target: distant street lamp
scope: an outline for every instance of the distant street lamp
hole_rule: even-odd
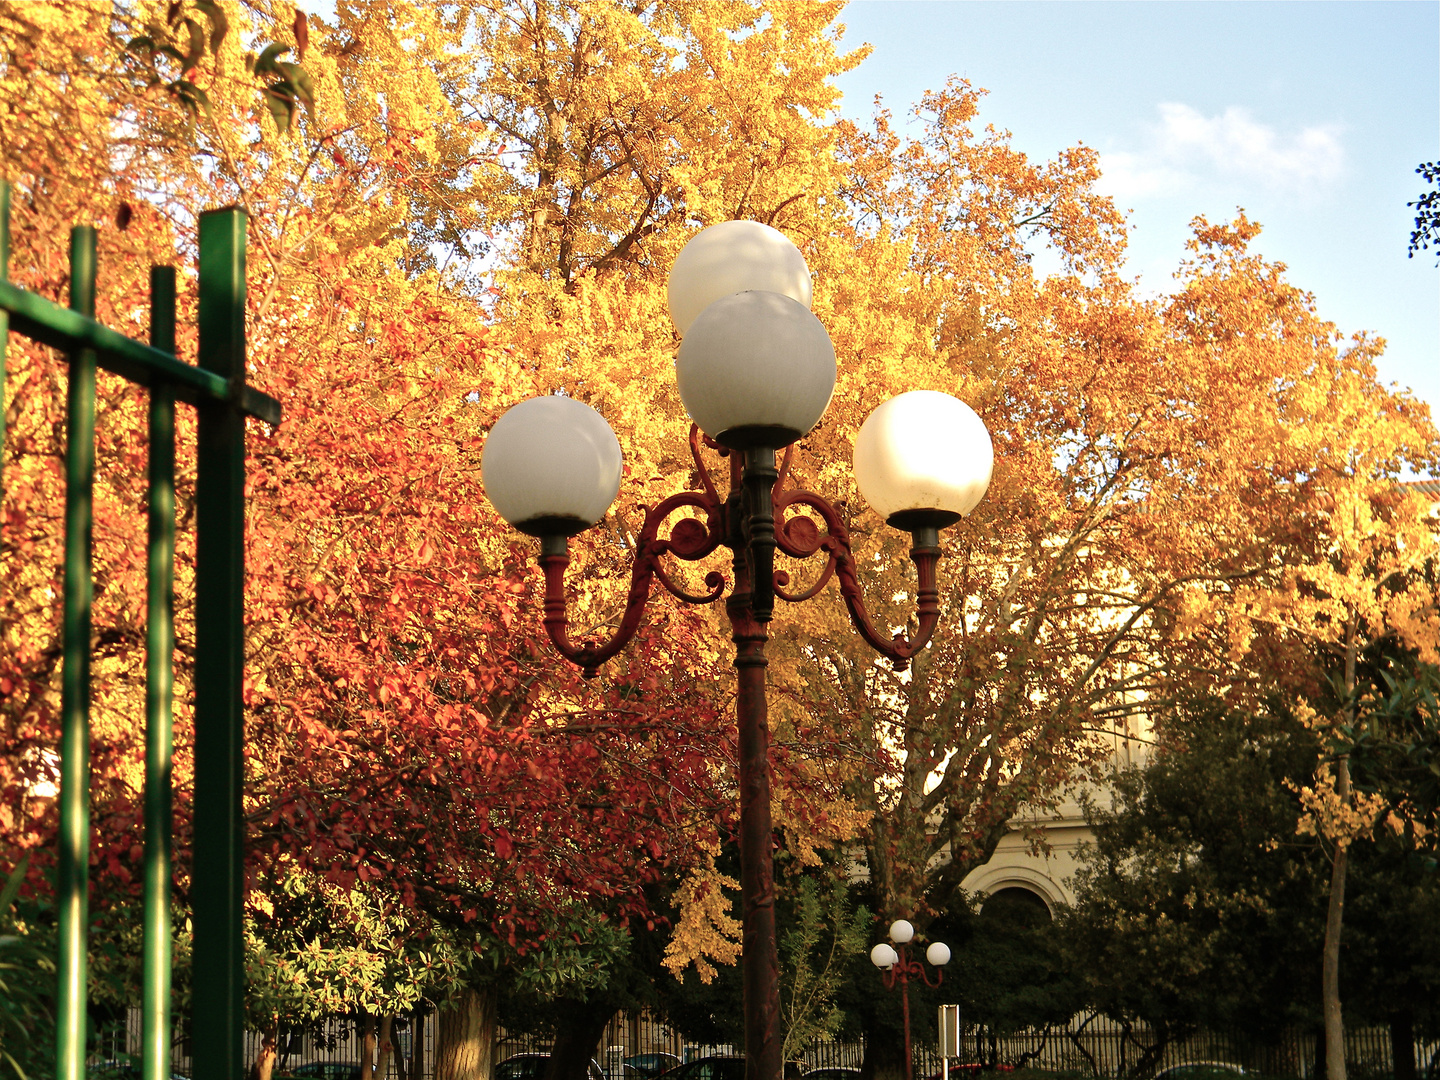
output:
[[[736,647],[743,921],[746,1080],[781,1080],[782,1068],[774,898],[764,646],[776,596],[790,603],[811,598],[835,576],[857,630],[901,671],[928,641],[939,619],[939,533],[977,506],[990,483],[994,451],[983,423],[967,405],[944,393],[917,390],[891,398],[872,412],[858,432],[853,463],[861,495],[891,526],[911,532],[917,576],[918,626],[914,639],[877,631],[865,610],[847,530],[837,509],[818,494],[786,487],[794,442],[815,427],[828,405],[836,379],[836,358],[826,330],[810,310],[811,280],[802,254],[782,233],[756,222],[730,221],[704,229],[681,250],[669,278],[669,311],[683,337],[675,366],[680,396],[692,420],[689,445],[702,490],[678,492],[649,510],[639,536],[626,608],[616,634],[604,644],[575,644],[568,637],[563,575],[569,562],[568,538],[599,522],[617,494],[623,467],[618,439],[598,412],[573,398],[557,395],[526,400],[506,412],[492,428],[483,451],[482,476],[488,498],[510,525],[539,539],[545,580],[544,625],[557,650],[591,677],[634,636],[654,579],[685,602],[705,604],[722,598],[725,582],[719,571],[708,574],[700,595],[683,590],[660,560],[665,554],[693,563],[726,546],[732,553],[733,582],[725,605]],[[774,568],[775,549],[798,560],[823,552],[827,565],[810,588],[788,592],[789,575]],[[729,459],[729,491],[722,497],[703,458],[702,445]],[[679,519],[663,538],[660,531],[670,516],[687,509],[698,514]],[[810,510],[825,526],[804,514],[786,515],[799,506]]]
[[[931,988],[939,988],[943,979],[943,967],[951,959],[951,951],[945,943],[936,940],[926,948],[925,959],[936,970],[933,983],[921,961],[910,959],[908,947],[914,936],[914,929],[909,921],[901,919],[892,923],[889,929],[890,944],[883,942],[874,946],[870,952],[871,962],[882,971],[885,987],[893,990],[898,982],[901,989],[904,1036],[905,1080],[912,1080],[912,1051],[908,994],[908,981],[918,978]]]

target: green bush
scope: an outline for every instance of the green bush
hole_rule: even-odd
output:
[[[0,892],[0,1073],[13,1072],[16,1080],[29,1080],[47,1075],[53,1068],[53,1018],[51,1010],[54,989],[55,967],[49,953],[34,942],[25,923],[16,917],[13,908],[28,866],[28,857],[13,869]]]

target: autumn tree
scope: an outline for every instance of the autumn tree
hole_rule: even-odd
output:
[[[1244,248],[1258,230],[1242,218],[1232,227],[1197,222],[1193,253],[1175,297],[1161,304],[1140,304],[1114,274],[1124,245],[1119,220],[1090,190],[1094,163],[1082,148],[1043,170],[1007,150],[1000,134],[971,135],[976,95],[959,84],[925,102],[931,135],[903,152],[884,124],[858,144],[880,168],[860,204],[914,234],[914,270],[942,279],[949,308],[935,306],[919,327],[953,327],[948,379],[935,356],[946,339],[917,332],[909,384],[955,389],[976,402],[997,443],[996,477],[985,502],[947,541],[953,585],[942,630],[911,677],[890,677],[839,633],[827,639],[806,693],[870,732],[866,754],[897,769],[899,782],[875,788],[869,857],[899,915],[941,903],[972,868],[984,862],[1020,806],[1044,807],[1066,781],[1104,763],[1104,748],[1092,735],[1125,730],[1199,680],[1221,679],[1241,695],[1245,641],[1228,641],[1211,616],[1217,607],[1242,603],[1241,585],[1266,578],[1276,543],[1305,542],[1291,529],[1306,463],[1281,451],[1302,436],[1323,439],[1338,431],[1324,397],[1340,371],[1374,423],[1397,438],[1386,464],[1424,463],[1433,452],[1433,431],[1414,401],[1378,387],[1366,342],[1344,349],[1304,295]],[[1067,268],[1041,281],[1032,272],[1025,239],[1037,229]],[[958,335],[967,296],[972,305],[968,336]],[[885,382],[872,373],[864,380],[878,398]]]
[[[434,265],[420,220],[465,211],[472,144],[446,78],[463,27],[423,4],[341,9],[337,27],[301,19],[288,4],[225,5],[229,34],[180,77],[204,98],[149,80],[129,35],[165,22],[174,5],[135,5],[108,19],[70,20],[60,5],[4,9],[19,45],[7,68],[7,171],[19,181],[16,252],[23,283],[53,296],[64,286],[64,226],[77,218],[116,223],[102,234],[102,321],[144,335],[143,267],[191,245],[197,190],[244,205],[251,216],[251,377],[285,402],[288,420],[278,433],[252,432],[247,793],[256,866],[308,870],[345,889],[357,882],[451,924],[469,947],[523,957],[575,906],[643,910],[643,885],[724,826],[727,744],[703,656],[692,655],[697,621],[682,614],[655,623],[617,678],[595,687],[555,665],[520,609],[533,602],[534,574],[478,491],[478,439],[500,408],[537,388],[471,288]],[[48,590],[59,542],[56,394],[64,369],[42,349],[11,351],[6,481],[6,707],[6,846],[46,850],[54,809],[33,795],[54,744],[58,632]],[[141,392],[102,383],[101,491],[97,500],[96,814],[102,886],[124,897],[136,875],[143,597]],[[183,850],[188,830],[188,665],[193,630],[181,614],[176,816]],[[277,92],[279,71],[301,90],[301,77],[267,50],[245,62],[243,44],[279,38],[304,62],[303,94],[278,103],[255,85]],[[177,601],[188,610],[190,553],[182,548]],[[182,459],[180,521],[188,521],[193,481]],[[193,324],[193,281],[182,275],[182,326]],[[179,7],[203,28],[214,4]]]
[[[1300,346],[1309,361],[1292,369],[1274,390],[1283,437],[1263,460],[1281,497],[1273,505],[1288,515],[1269,534],[1283,554],[1233,590],[1227,604],[1200,603],[1194,613],[1223,629],[1233,657],[1288,688],[1312,697],[1332,672],[1341,688],[1332,705],[1306,713],[1333,748],[1342,729],[1356,727],[1360,702],[1357,665],[1362,654],[1389,644],[1412,650],[1425,662],[1434,662],[1440,631],[1433,574],[1423,572],[1435,553],[1435,524],[1429,502],[1398,483],[1405,468],[1435,468],[1438,442],[1427,409],[1408,395],[1380,389],[1374,363],[1383,343],[1361,335],[1347,343],[1314,313],[1313,301],[1233,241],[1204,256],[1205,274],[1179,297],[1177,307],[1189,325],[1210,327],[1205,336],[1234,350],[1241,338],[1279,350]],[[1324,951],[1323,992],[1327,1043],[1341,1046],[1339,950],[1348,849],[1375,824],[1380,806],[1351,786],[1347,755],[1341,752],[1322,768],[1306,794],[1308,827],[1334,844]],[[1236,305],[1234,287],[1252,282],[1264,290],[1243,306]],[[1344,1080],[1344,1058],[1331,1054],[1327,1066],[1331,1080]]]
[[[303,18],[285,1],[133,3],[75,20],[58,3],[0,7],[16,49],[4,68],[4,169],[19,182],[17,270],[26,286],[57,296],[66,282],[59,237],[75,218],[104,221],[102,320],[143,335],[142,266],[192,248],[197,190],[249,212],[252,378],[287,408],[279,432],[252,432],[247,776],[256,865],[398,900],[484,957],[537,965],[567,919],[647,917],[646,889],[663,881],[680,899],[672,961],[734,959],[718,855],[733,812],[726,650],[713,613],[656,600],[636,644],[591,684],[563,666],[541,637],[533,554],[485,503],[476,465],[488,426],[513,401],[558,391],[595,405],[618,431],[628,466],[620,499],[600,527],[574,545],[574,622],[603,634],[622,610],[641,508],[678,489],[697,488],[670,366],[678,340],[664,310],[665,273],[695,229],[738,216],[774,224],[798,242],[816,277],[815,309],[834,339],[842,371],[827,419],[797,447],[791,478],[839,500],[881,624],[903,625],[909,584],[899,538],[864,509],[849,474],[850,445],[867,412],[891,394],[921,386],[958,394],[984,415],[997,443],[997,474],[988,502],[946,538],[946,624],[910,676],[883,671],[858,644],[833,598],[818,599],[774,627],[777,825],[799,861],[862,831],[882,913],[928,919],[990,852],[1020,807],[1043,809],[1065,784],[1105,764],[1101,739],[1202,681],[1243,699],[1261,662],[1288,675],[1325,583],[1276,570],[1327,565],[1312,522],[1335,510],[1316,482],[1316,450],[1385,431],[1361,470],[1375,498],[1398,463],[1431,461],[1435,435],[1416,406],[1375,386],[1372,341],[1344,348],[1278,268],[1247,253],[1254,225],[1200,223],[1175,296],[1142,302],[1121,275],[1125,222],[1095,190],[1097,156],[1083,146],[1036,164],[977,122],[980,92],[959,81],[921,101],[919,138],[834,121],[835,77],[862,59],[839,51],[838,3],[338,3],[333,22]],[[30,795],[53,747],[57,665],[50,568],[56,563],[60,365],[42,349],[12,353],[5,495],[5,604],[5,839],[14,847],[44,848],[52,811]],[[125,892],[135,863],[139,693],[139,391],[104,383],[97,511],[97,813],[106,886]],[[496,982],[476,974],[448,1014],[443,1076],[482,1074]],[[189,626],[182,620],[177,780],[187,782]],[[190,552],[181,549],[180,611],[188,608]],[[184,280],[181,325],[190,325],[193,282]],[[694,586],[719,563],[677,576]],[[181,521],[192,497],[182,461]]]

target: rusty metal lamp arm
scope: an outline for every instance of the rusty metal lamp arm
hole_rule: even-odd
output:
[[[705,576],[705,593],[691,593],[680,586],[661,561],[665,554],[694,563],[726,545],[743,557],[749,570],[748,606],[755,621],[766,623],[772,618],[774,596],[793,604],[815,597],[833,577],[837,579],[852,622],[865,641],[901,671],[928,644],[941,614],[935,572],[941,553],[937,527],[926,525],[911,529],[915,540],[910,553],[918,574],[918,627],[912,639],[899,632],[888,640],[875,627],[866,608],[848,532],[836,507],[816,492],[781,489],[788,474],[793,447],[787,447],[777,471],[773,451],[753,450],[741,455],[716,444],[692,425],[689,444],[703,490],[677,493],[645,511],[645,520],[637,540],[630,585],[621,621],[608,642],[577,644],[570,639],[564,576],[570,561],[566,536],[543,536],[539,562],[545,575],[544,626],[557,651],[591,678],[632,639],[639,628],[654,579],[681,601],[702,606],[719,600],[724,593],[725,577],[715,570]],[[788,593],[789,573],[772,567],[775,549],[798,561],[823,551],[828,562],[817,580],[804,591]],[[722,500],[700,450],[703,443],[729,458],[731,495]],[[686,517],[675,524],[667,537],[659,535],[667,519],[685,507],[700,511],[703,517]],[[826,525],[823,535],[811,517],[787,512],[801,505],[814,511]]]
[[[788,602],[801,602],[819,593],[832,577],[837,577],[853,625],[870,646],[890,660],[896,671],[904,670],[912,659],[928,644],[939,621],[940,608],[936,569],[941,554],[938,527],[927,524],[911,528],[914,543],[909,554],[917,569],[918,628],[912,639],[899,632],[889,641],[875,628],[866,608],[848,532],[835,506],[817,494],[802,489],[776,494],[777,542],[782,552],[795,559],[804,559],[823,549],[827,556],[827,565],[815,583],[802,592],[793,594],[783,591],[789,580],[783,570],[775,575],[777,595]],[[823,519],[826,531],[822,536],[811,518],[799,515],[784,520],[785,511],[794,506],[807,506]],[[788,471],[791,448],[787,448],[781,471],[782,482]]]
[[[943,980],[943,969],[938,967],[934,969],[935,977],[932,981],[923,962],[917,959],[909,959],[907,945],[897,946],[898,962],[881,972],[886,990],[892,990],[900,983],[918,979],[932,989],[938,988]]]

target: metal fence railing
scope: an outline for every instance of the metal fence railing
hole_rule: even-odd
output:
[[[1098,1014],[1080,1014],[1064,1024],[999,1035],[980,1025],[965,1026],[959,1058],[951,1058],[952,1065],[973,1066],[1001,1065],[1113,1080],[1150,1077],[1166,1068],[1189,1062],[1222,1062],[1240,1066],[1248,1073],[1308,1080],[1323,1075],[1323,1068],[1317,1070],[1317,1037],[1312,1033],[1289,1029],[1278,1039],[1263,1043],[1224,1033],[1198,1032],[1167,1040],[1144,1024],[1124,1024]],[[1387,1080],[1394,1075],[1390,1029],[1369,1027],[1346,1030],[1345,1054],[1350,1080]],[[863,1042],[820,1044],[805,1055],[807,1065],[859,1065],[863,1057]],[[936,1045],[918,1041],[914,1048],[914,1074],[918,1079],[939,1075],[942,1063]],[[1433,1062],[1436,1077],[1440,1077],[1440,1038],[1415,1038],[1415,1060],[1421,1077]]]
[[[0,465],[4,460],[6,359],[10,333],[59,350],[65,358],[64,557],[60,602],[62,632],[58,813],[54,879],[56,926],[54,1017],[57,1080],[84,1080],[89,979],[90,758],[94,508],[98,370],[106,370],[148,390],[147,538],[143,916],[144,1080],[164,1080],[163,1059],[171,1026],[172,730],[174,618],[176,402],[196,408],[193,844],[189,896],[194,928],[192,1010],[206,1031],[201,1070],[216,1080],[240,1080],[243,996],[243,756],[245,421],[249,415],[279,424],[280,403],[246,385],[246,214],[234,207],[201,213],[198,224],[198,364],[183,363],[176,355],[177,272],[172,265],[150,268],[150,342],[131,339],[97,322],[97,232],[88,225],[71,230],[67,308],[10,281],[11,184],[0,177]],[[105,415],[107,426],[124,414]]]
[[[1259,1043],[1223,1033],[1203,1032],[1164,1041],[1145,1025],[1126,1025],[1101,1015],[1081,1014],[1065,1024],[998,1035],[979,1025],[965,1027],[959,1057],[950,1059],[952,1066],[1002,1065],[1107,1080],[1142,1080],[1184,1062],[1226,1062],[1267,1077],[1318,1080],[1315,1034],[1291,1030],[1274,1041]],[[741,1053],[734,1045],[698,1043],[649,1013],[632,1016],[617,1014],[603,1033],[595,1058],[608,1080],[637,1080],[637,1074],[623,1064],[631,1055],[665,1053],[685,1062],[704,1055]],[[362,1026],[356,1017],[336,1017],[302,1031],[282,1032],[278,1047],[277,1078],[308,1064],[329,1062],[359,1065],[362,1054]],[[392,1032],[393,1049],[386,1075],[375,1080],[434,1080],[436,1017],[398,1017]],[[1394,1075],[1389,1029],[1368,1027],[1346,1030],[1346,1058],[1350,1080],[1387,1080]],[[834,1067],[860,1068],[865,1056],[864,1040],[829,1040],[812,1045],[799,1056],[805,1070]],[[139,1009],[131,1010],[125,1027],[105,1033],[97,1055],[111,1059],[138,1052],[143,1042]],[[499,1029],[493,1059],[498,1062],[518,1053],[549,1052],[551,1035]],[[1413,1050],[1420,1077],[1432,1066],[1431,1080],[1440,1080],[1440,1038],[1417,1037]],[[923,1080],[939,1075],[942,1063],[936,1045],[915,1041],[914,1077]],[[182,1036],[174,1045],[173,1075],[193,1076],[190,1042]],[[248,1067],[260,1054],[262,1038],[258,1032],[245,1032],[245,1062]]]

